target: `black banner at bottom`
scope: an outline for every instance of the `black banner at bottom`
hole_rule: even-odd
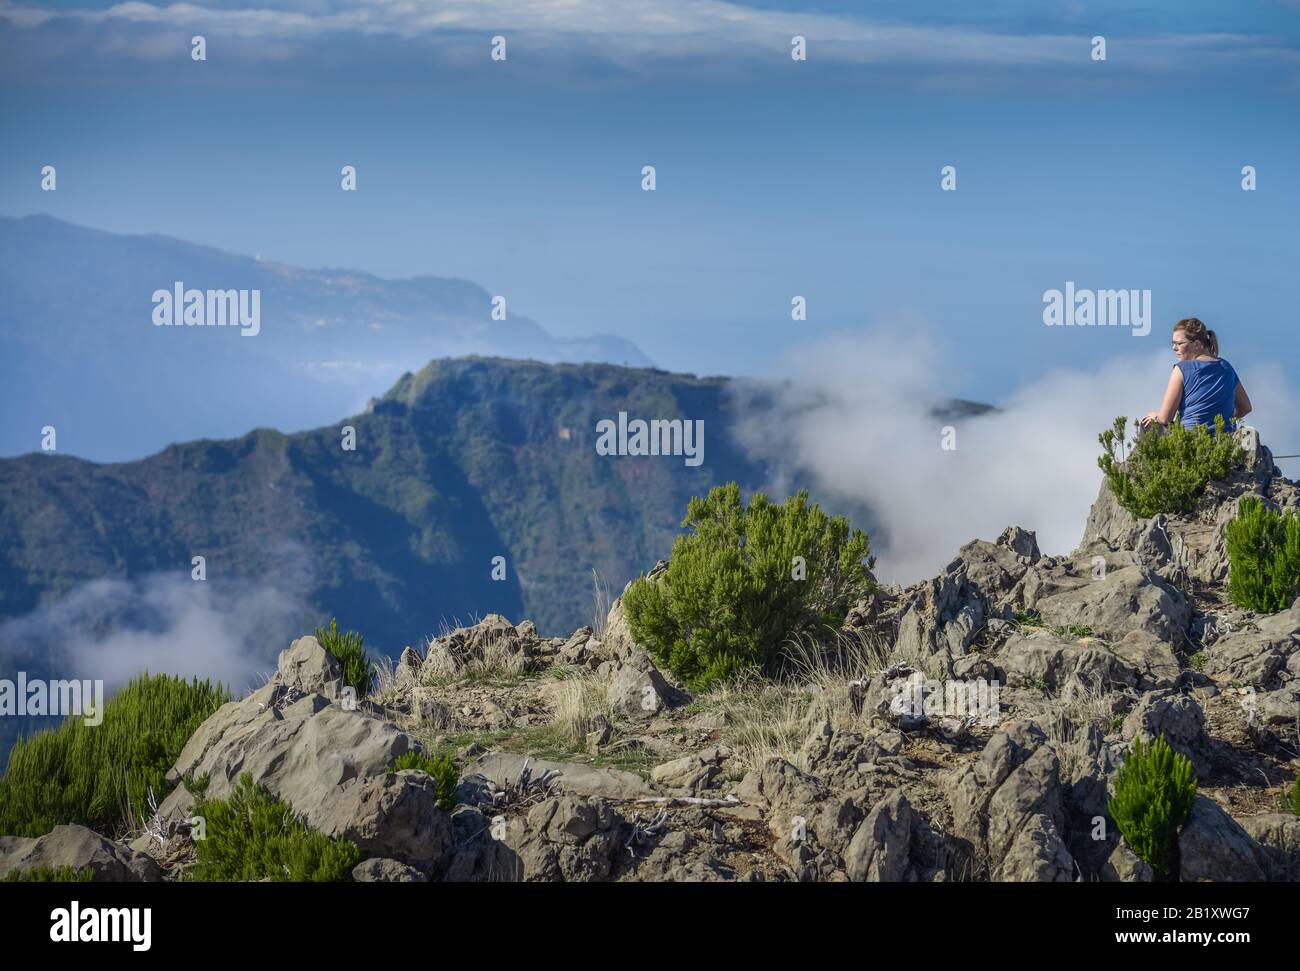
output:
[[[670,935],[681,934],[683,944],[702,935],[727,951],[753,944],[765,950],[783,939],[807,941],[809,934],[837,937],[865,934],[881,946],[922,947],[928,956],[1012,956],[1038,944],[1066,947],[1071,956],[1148,947],[1198,948],[1230,958],[1234,948],[1289,947],[1294,939],[1295,886],[1290,884],[614,884],[27,884],[0,884],[0,911],[7,945],[18,953],[47,947],[84,957],[110,956],[128,961],[228,953],[241,947],[271,945],[287,960],[297,960],[304,946],[329,959],[374,958],[376,949],[436,953],[457,941],[474,942],[495,960],[511,953],[622,945],[621,953],[650,953]]]

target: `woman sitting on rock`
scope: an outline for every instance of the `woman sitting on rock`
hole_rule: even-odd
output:
[[[1252,407],[1250,400],[1233,367],[1220,357],[1217,336],[1198,319],[1188,318],[1179,321],[1174,328],[1172,346],[1177,359],[1160,410],[1148,413],[1142,420],[1143,429],[1149,429],[1152,424],[1166,425],[1179,413],[1183,427],[1193,428],[1197,425],[1207,425],[1213,434],[1216,416],[1223,415],[1228,431],[1234,430],[1234,421],[1250,414]]]

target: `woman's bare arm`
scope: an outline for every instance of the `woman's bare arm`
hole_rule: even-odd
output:
[[[1160,411],[1148,413],[1142,420],[1144,427],[1154,421],[1163,425],[1169,423],[1180,406],[1183,393],[1183,378],[1181,369],[1175,367],[1172,372]]]
[[[1243,384],[1238,382],[1235,393],[1235,409],[1234,420],[1242,418],[1250,414],[1253,409],[1251,402]]]

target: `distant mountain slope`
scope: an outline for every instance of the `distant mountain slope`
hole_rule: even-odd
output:
[[[211,584],[239,577],[269,582],[294,571],[313,622],[333,613],[390,653],[436,630],[439,620],[497,611],[514,618],[530,616],[547,632],[567,632],[591,616],[591,570],[595,568],[616,590],[668,551],[689,498],[730,479],[751,490],[762,486],[766,474],[735,445],[724,380],[601,365],[557,365],[475,358],[437,361],[400,381],[366,413],[314,431],[288,435],[262,429],[233,440],[189,442],[136,462],[102,465],[71,457],[36,454],[0,461],[0,617],[16,617],[89,581],[175,571],[188,577],[192,555],[204,555]],[[595,449],[595,424],[624,410],[632,417],[703,419],[705,463],[690,468],[681,457],[600,456]],[[341,427],[356,427],[356,451],[342,449]],[[506,558],[506,580],[490,578],[494,556]]]
[[[651,363],[631,342],[610,336],[566,340],[553,338],[532,321],[517,314],[507,292],[507,320],[491,320],[491,293],[467,281],[428,276],[392,281],[349,270],[307,270],[228,253],[163,236],[121,235],[79,227],[45,216],[0,219],[0,381],[4,386],[6,419],[0,426],[0,456],[36,451],[45,425],[56,428],[61,450],[105,462],[144,456],[173,442],[202,437],[228,437],[260,425],[292,430],[313,427],[358,409],[372,392],[435,357],[483,354],[548,361],[601,361],[645,367]],[[256,337],[242,337],[236,327],[155,327],[152,294],[180,282],[191,289],[260,290],[261,330]]]

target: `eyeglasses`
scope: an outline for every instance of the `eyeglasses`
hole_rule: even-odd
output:
[[[1183,341],[1173,341],[1172,344],[1173,349],[1177,350],[1181,347],[1193,342],[1189,340],[1185,340]]]

